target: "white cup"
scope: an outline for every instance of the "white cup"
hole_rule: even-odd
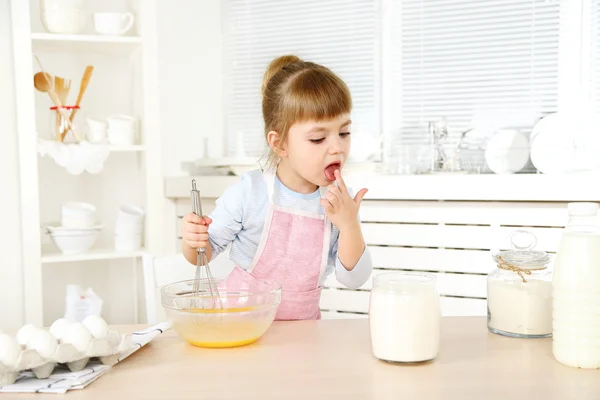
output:
[[[87,117],[86,122],[88,127],[87,138],[89,142],[96,143],[100,143],[106,141],[107,127],[107,122],[102,120],[97,119],[93,117]]]
[[[136,235],[115,235],[114,240],[115,250],[120,251],[132,251],[139,250],[142,246],[142,237],[141,233]]]
[[[139,207],[131,205],[124,205],[120,207],[115,224],[115,235],[120,236],[124,236],[141,235],[143,228],[144,210]]]
[[[107,119],[108,123],[108,139],[109,143],[120,146],[130,146],[135,144],[137,127],[137,119],[131,116],[125,115],[113,115]]]
[[[94,28],[97,33],[105,35],[123,35],[133,26],[135,19],[134,15],[131,13],[106,12],[102,13],[94,13]]]

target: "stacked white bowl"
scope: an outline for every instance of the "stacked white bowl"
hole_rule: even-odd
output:
[[[119,251],[134,251],[140,249],[142,245],[144,210],[139,207],[132,205],[124,205],[119,208],[115,225],[115,249]]]
[[[83,253],[91,249],[95,243],[102,226],[96,223],[96,207],[91,204],[82,202],[67,202],[62,205],[61,210],[61,219],[60,224],[50,224],[46,227],[53,242],[63,254],[76,254]]]

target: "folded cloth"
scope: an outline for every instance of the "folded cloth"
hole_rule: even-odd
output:
[[[78,175],[86,171],[93,174],[99,173],[103,168],[104,163],[109,156],[110,152],[106,146],[98,145],[83,141],[80,143],[66,143],[50,140],[38,139],[38,152],[43,156],[47,154],[59,165],[65,168],[71,174]]]
[[[58,365],[47,379],[37,379],[31,371],[23,371],[18,377],[15,383],[13,384],[0,387],[0,393],[53,393],[64,394],[69,390],[82,389],[97,379],[109,370],[111,366],[101,364],[99,361],[91,360],[83,370],[75,372],[70,372],[66,366]],[[117,362],[120,362],[162,333],[171,327],[170,322],[164,322],[141,331],[133,332],[132,337],[133,347],[119,358]]]

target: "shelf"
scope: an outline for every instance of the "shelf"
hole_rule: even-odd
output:
[[[93,143],[86,142],[87,144],[99,149],[105,149],[111,152],[142,152],[146,151],[146,145],[137,145],[121,146],[109,144],[105,144]],[[38,153],[45,153],[47,150],[47,146],[57,146],[61,144],[55,140],[39,139],[38,142]],[[62,143],[65,145],[78,145],[75,143]]]
[[[549,175],[539,174],[523,174],[501,175],[490,174],[472,175],[383,175],[376,173],[354,171],[345,176],[346,183],[355,191],[364,187],[369,189],[364,200],[415,200],[484,201],[600,201],[600,186],[596,184],[600,179],[598,174]],[[204,198],[218,198],[227,188],[240,180],[240,176],[178,176],[165,178],[165,197],[170,198],[189,198],[189,190],[192,178],[195,178],[199,190]]]
[[[121,146],[107,145],[98,145],[96,146],[101,146],[107,149],[111,152],[142,152],[146,151],[146,147],[143,145]]]
[[[33,52],[73,52],[71,51],[94,53],[119,53],[128,54],[142,43],[141,38],[136,36],[113,36],[91,35],[74,35],[62,34],[40,33],[31,33],[32,45]]]
[[[43,252],[41,260],[43,264],[58,263],[68,262],[85,261],[107,260],[120,259],[135,258],[140,257],[146,254],[145,249],[141,249],[136,251],[117,251],[114,249],[104,249],[92,250],[89,252],[80,254],[64,255],[56,250],[52,250],[52,252]]]

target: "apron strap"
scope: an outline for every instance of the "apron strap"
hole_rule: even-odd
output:
[[[274,204],[273,199],[274,194],[275,178],[275,171],[272,167],[263,173],[263,176],[265,180],[267,187],[269,203],[273,205]]]

